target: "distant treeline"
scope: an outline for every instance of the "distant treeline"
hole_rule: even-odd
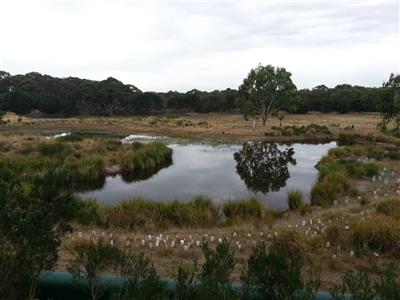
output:
[[[237,109],[238,90],[233,89],[219,90],[208,92],[193,90],[184,93],[172,91],[166,93],[150,92],[143,92],[138,88],[132,85],[126,84],[112,77],[101,81],[82,79],[74,77],[58,78],[34,72],[15,76],[0,70],[0,110],[14,112],[18,114],[27,114],[35,110],[47,114],[68,116],[77,115],[97,115],[101,116],[122,115],[143,115],[171,110],[180,110],[202,112],[230,111]],[[304,89],[296,91],[292,97],[284,103],[282,109],[292,113],[304,113],[310,111],[330,112],[335,111],[343,113],[352,112],[376,112],[382,99],[387,96],[383,88],[371,88],[344,84],[331,88],[321,85],[310,90]]]

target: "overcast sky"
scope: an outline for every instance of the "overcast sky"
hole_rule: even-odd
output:
[[[0,69],[16,74],[34,71],[60,77],[75,76],[100,80],[111,76],[136,86],[143,90],[166,91],[171,90],[186,91],[194,88],[206,90],[237,88],[249,71],[259,63],[284,67],[293,74],[293,79],[298,88],[310,88],[320,84],[331,86],[341,83],[346,83],[379,87],[391,72],[399,72],[400,56],[399,1],[348,1],[179,1],[84,1],[0,0]]]

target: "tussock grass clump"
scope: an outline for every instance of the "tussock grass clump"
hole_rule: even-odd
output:
[[[304,205],[303,195],[301,191],[297,190],[292,190],[288,192],[288,201],[287,199],[288,205],[290,210],[297,210]]]
[[[251,198],[247,200],[235,201],[228,201],[224,202],[221,206],[222,211],[226,217],[228,222],[232,222],[236,219],[246,220],[251,219],[260,219],[263,215],[263,208],[262,204],[257,198]]]
[[[351,238],[354,246],[360,249],[364,247],[367,247],[372,250],[384,253],[393,253],[396,257],[400,255],[400,221],[391,218],[380,216],[372,216],[354,223],[351,230]]]
[[[155,142],[150,144],[144,145],[132,153],[128,154],[121,158],[120,164],[122,171],[143,171],[149,169],[155,168],[159,164],[171,159],[172,155],[172,150],[162,143],[158,142]]]
[[[333,201],[338,197],[349,192],[352,192],[350,180],[347,174],[343,172],[339,172],[337,173],[331,174],[321,177],[317,183],[312,187],[311,192],[311,203],[314,205],[327,206],[332,205]]]
[[[339,245],[343,247],[349,244],[349,236],[348,231],[346,231],[343,225],[335,222],[336,223],[329,224],[326,230],[325,235],[325,240],[331,244],[332,246],[336,246]]]
[[[94,181],[104,176],[104,169],[105,165],[103,159],[100,157],[95,157],[93,158],[83,159],[76,162],[67,162],[62,166],[63,170],[67,173],[67,178],[73,182],[85,182]]]
[[[400,218],[400,199],[396,199],[395,198],[391,199],[383,200],[377,203],[376,207],[376,211],[385,215],[397,218]]]
[[[294,261],[304,261],[306,257],[306,239],[305,235],[298,230],[294,229],[283,229],[275,236],[271,245],[271,250],[292,259]]]
[[[382,160],[388,152],[384,147],[375,145],[367,145],[355,144],[357,145],[346,146],[342,146],[335,148],[329,150],[328,153],[329,157],[334,158],[339,158],[360,157],[366,157],[370,159]]]

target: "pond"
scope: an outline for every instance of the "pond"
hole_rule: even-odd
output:
[[[171,139],[168,143],[173,150],[172,162],[160,169],[154,174],[146,174],[142,176],[130,175],[122,175],[108,176],[100,188],[79,193],[83,199],[95,199],[104,205],[115,205],[122,201],[139,197],[151,200],[162,201],[168,201],[175,199],[182,201],[188,201],[199,195],[209,196],[216,202],[232,199],[243,199],[253,196],[258,197],[264,204],[277,210],[281,210],[287,207],[286,199],[288,191],[295,189],[302,190],[307,202],[311,188],[318,176],[318,170],[314,167],[329,149],[336,147],[336,142],[320,144],[299,144],[283,145],[270,143],[219,144],[192,142],[181,143]],[[123,142],[146,141],[147,137],[143,136],[134,136],[124,140]],[[148,139],[153,140],[154,136]]]

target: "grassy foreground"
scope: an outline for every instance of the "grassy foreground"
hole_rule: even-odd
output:
[[[307,205],[306,195],[300,195],[294,191],[287,197],[292,210],[281,213],[274,213],[262,207],[256,199],[230,202],[216,206],[210,199],[198,198],[186,204],[174,202],[166,204],[137,199],[122,204],[116,208],[101,207],[91,202],[75,201],[72,226],[75,231],[63,237],[56,269],[65,271],[72,261],[71,250],[80,244],[101,240],[124,251],[138,253],[142,251],[151,256],[158,273],[163,277],[173,277],[180,266],[191,266],[194,260],[204,264],[205,258],[202,252],[201,242],[205,239],[212,250],[216,248],[226,239],[230,240],[229,247],[233,257],[233,264],[229,279],[235,282],[242,280],[240,275],[248,268],[249,258],[256,246],[265,244],[268,248],[277,243],[292,254],[301,256],[304,261],[303,268],[317,268],[321,274],[322,288],[327,289],[341,282],[342,275],[351,270],[368,270],[373,266],[382,266],[399,258],[400,228],[399,221],[400,170],[398,145],[374,139],[374,145],[348,145],[333,150],[319,163],[320,177],[311,195],[312,206]],[[145,152],[149,151],[149,161],[143,166],[154,166],[160,156],[164,156],[168,151],[157,145],[122,145],[114,140],[90,139],[72,136],[64,140],[49,140],[39,136],[25,135],[20,136],[2,135],[2,162],[23,177],[32,178],[35,171],[45,170],[54,164],[62,167],[65,174],[68,170],[77,169],[91,178],[104,173],[122,166],[122,158],[126,158],[128,163],[137,158],[131,158],[136,152],[142,162]],[[361,137],[372,143],[371,137],[352,132],[346,134],[346,141],[350,144]],[[101,159],[94,163],[78,165],[83,161],[93,159],[93,154],[100,154]],[[71,162],[72,169],[65,169],[66,162]]]
[[[336,148],[330,151],[319,163],[320,176],[310,194],[311,206],[307,204],[307,197],[296,191],[289,192],[287,201],[291,210],[279,213],[273,212],[263,207],[257,199],[227,202],[217,206],[209,199],[199,197],[186,204],[175,202],[166,203],[150,202],[143,199],[134,199],[114,208],[100,207],[96,211],[101,227],[93,223],[83,226],[75,223],[75,233],[65,239],[59,268],[63,270],[68,263],[70,255],[67,249],[75,244],[103,237],[108,242],[130,251],[143,251],[151,256],[157,270],[164,277],[173,277],[178,266],[188,266],[195,260],[200,263],[204,261],[200,245],[205,238],[213,249],[226,237],[229,241],[235,260],[231,276],[232,281],[240,281],[242,272],[246,269],[247,261],[255,246],[265,243],[269,248],[278,238],[283,248],[301,252],[304,262],[304,268],[317,268],[321,275],[323,288],[328,289],[341,282],[343,276],[347,271],[368,270],[375,266],[381,267],[398,258],[400,254],[400,214],[400,163],[396,146],[355,144]],[[299,238],[287,237],[287,231]]]

